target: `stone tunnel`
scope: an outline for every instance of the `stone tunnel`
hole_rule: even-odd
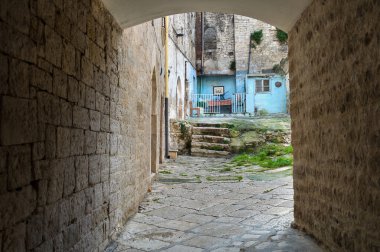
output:
[[[141,1],[140,6],[132,1],[68,0],[22,0],[14,1],[0,0],[0,7],[0,225],[0,251],[103,251],[110,239],[136,210],[150,185],[151,143],[162,149],[162,141],[151,141],[151,135],[159,136],[161,132],[149,134],[152,109],[161,114],[164,79],[159,70],[163,65],[164,53],[158,42],[147,39],[162,28],[160,24],[153,22],[149,30],[134,25],[165,15],[191,11],[220,11],[241,14],[261,19],[289,32],[290,92],[292,127],[292,143],[294,147],[294,208],[295,226],[313,236],[332,251],[380,251],[380,83],[380,2],[376,0],[362,0],[264,1],[189,1],[176,1],[174,5],[165,1]],[[157,108],[150,108],[152,69],[156,69],[157,93]],[[272,9],[283,10],[274,16]]]

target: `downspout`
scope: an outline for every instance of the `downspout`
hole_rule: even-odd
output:
[[[168,158],[169,156],[169,110],[168,106],[169,90],[168,69],[169,62],[168,61],[169,57],[168,46],[168,38],[169,40],[168,31],[169,27],[168,22],[168,16],[165,16],[165,157]]]
[[[204,29],[205,13],[203,12],[201,12],[202,19],[201,24],[202,28],[201,31],[202,31],[201,36],[202,45],[201,52],[201,66],[200,89],[198,93],[201,94],[202,92],[203,77],[204,73]]]
[[[247,74],[251,73],[250,72],[250,67],[251,55],[252,41],[250,37],[249,48],[248,63],[248,67]]]

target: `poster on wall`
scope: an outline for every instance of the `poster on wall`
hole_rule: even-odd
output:
[[[224,86],[213,86],[213,95],[223,95],[224,93]]]

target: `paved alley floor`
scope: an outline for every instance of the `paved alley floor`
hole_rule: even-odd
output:
[[[215,252],[240,251],[322,251],[313,240],[301,232],[289,227],[293,219],[293,184],[292,177],[288,171],[291,167],[267,171],[263,174],[254,173],[255,166],[245,170],[228,169],[229,159],[180,156],[177,160],[168,162],[160,166],[160,174],[152,186],[152,190],[141,205],[139,211],[126,225],[117,239],[113,241],[107,249],[107,252],[136,251],[171,251],[186,252],[211,251]]]

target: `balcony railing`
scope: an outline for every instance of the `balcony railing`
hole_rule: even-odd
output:
[[[227,99],[223,99],[223,95],[203,94],[192,94],[192,103],[194,107],[202,108],[204,114],[222,114],[241,113],[245,113],[246,105],[246,97],[245,93],[234,93],[231,98]]]

